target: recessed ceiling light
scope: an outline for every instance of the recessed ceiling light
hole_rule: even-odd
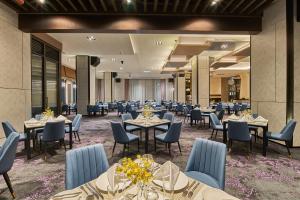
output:
[[[130,0],[126,0],[126,1],[129,5],[132,1]]]
[[[228,44],[226,43],[225,43],[221,45],[221,49],[227,49],[228,48]]]
[[[120,70],[123,70],[123,67],[120,67]]]
[[[214,0],[211,2],[211,6],[215,6],[219,1],[220,0]]]
[[[87,39],[91,41],[95,41],[97,39],[93,36],[87,36]]]
[[[148,73],[152,71],[146,70],[145,69],[144,73]]]
[[[156,45],[161,46],[163,44],[162,41],[156,41]]]
[[[116,58],[112,58],[112,62],[116,62]]]
[[[39,0],[40,3],[44,4],[45,2],[45,0]]]

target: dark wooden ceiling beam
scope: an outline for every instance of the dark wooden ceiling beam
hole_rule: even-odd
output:
[[[207,1],[204,5],[201,11],[201,13],[205,13],[209,6],[211,5],[212,1],[213,0],[207,0]]]
[[[64,11],[67,12],[68,10],[64,4],[59,0],[56,0],[56,2],[60,5],[61,9],[62,7]]]
[[[104,1],[105,0],[100,0],[101,5],[104,11],[107,12],[107,7]]]
[[[249,2],[246,6],[241,9],[240,9],[239,13],[241,14],[242,13],[246,13],[244,12],[248,10],[248,8],[249,8],[257,1],[255,0],[251,0],[253,1]]]
[[[35,11],[35,12],[39,10],[28,1],[24,1],[26,2],[24,4],[26,5]]]
[[[173,8],[173,12],[176,13],[177,11],[177,10],[179,3],[180,0],[176,0]]]
[[[153,12],[155,12],[153,13],[157,12],[158,0],[154,0]]]
[[[94,2],[94,0],[89,0],[90,3],[94,11],[97,12],[98,10]]]
[[[192,11],[194,14],[196,12],[199,7],[200,4],[202,0],[198,0],[195,5]]]
[[[72,7],[73,10],[77,12],[78,11],[77,7],[73,4],[72,0],[67,0],[68,4]]]
[[[147,0],[144,0],[144,4],[143,2],[144,6],[144,11],[146,14],[147,10]]]
[[[264,5],[267,1],[268,0],[262,0],[262,1],[255,6],[255,7],[250,10],[249,10],[247,14],[251,14],[258,10],[258,9]]]
[[[226,11],[232,4],[235,0],[230,0],[224,7],[221,11],[221,13],[227,12]]]
[[[44,2],[51,7],[55,12],[58,12],[58,10],[56,6],[52,3],[49,1]]]
[[[183,10],[184,14],[186,12],[188,7],[189,7],[191,0],[186,0]]]
[[[244,0],[240,0],[230,12],[231,13],[235,13],[235,12],[239,7],[240,9],[240,6],[246,1]]]
[[[163,12],[167,12],[168,4],[169,0],[165,0],[163,10]]]
[[[80,5],[85,12],[89,11],[88,10],[82,1],[83,0],[78,0]]]
[[[132,5],[135,13],[136,11],[137,13],[137,5],[136,1],[138,0],[132,0]]]
[[[202,34],[200,33],[249,34],[255,34],[261,31],[261,16],[253,17],[222,16],[218,17],[214,16],[210,17],[167,15],[138,15],[132,16],[111,14],[113,15],[99,15],[83,14],[79,15],[53,14],[47,14],[43,13],[39,14],[30,14],[19,14],[19,29],[25,32],[34,32],[47,33],[60,32],[65,33],[84,32],[107,33],[154,33],[172,33],[176,34],[185,33]]]
[[[115,0],[111,0],[111,3],[113,7],[114,11],[114,12],[118,12],[118,10]]]

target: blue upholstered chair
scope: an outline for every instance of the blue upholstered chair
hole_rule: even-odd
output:
[[[192,110],[191,113],[191,120],[190,122],[192,126],[194,121],[195,123],[199,122],[204,124],[202,125],[205,125],[205,121],[203,117],[202,118],[202,114],[199,108],[196,108]]]
[[[138,114],[136,110],[132,110],[129,112],[134,120],[135,119],[138,117]]]
[[[92,180],[95,179],[109,168],[109,165],[104,148],[102,144],[95,144],[97,145],[92,145],[71,150],[66,153],[66,164],[65,189],[71,189],[75,188]]]
[[[249,133],[254,132],[254,136],[255,142],[256,142],[258,135],[258,127],[254,126],[248,125],[250,131],[251,132]],[[255,120],[258,116],[258,114],[252,114],[252,116]]]
[[[117,114],[119,117],[121,113],[122,115],[125,111],[124,107],[122,103],[117,103]]]
[[[175,111],[177,115],[178,113],[183,114],[184,110],[182,109],[184,108],[183,104],[178,104]]]
[[[121,123],[117,122],[111,122],[111,126],[113,134],[114,140],[115,140],[112,153],[114,153],[115,147],[116,147],[116,143],[123,144],[124,146],[123,151],[123,155],[124,155],[127,144],[128,146],[128,151],[129,149],[129,143],[136,141],[138,142],[138,152],[139,150],[139,140],[140,140],[139,136],[133,135],[135,134],[128,133],[126,132]]]
[[[287,150],[290,157],[291,157],[291,155],[290,151],[289,146],[293,138],[293,134],[297,123],[295,120],[290,120],[284,128],[278,133],[274,133],[268,132],[267,135],[268,140],[272,139],[273,140],[284,141],[286,145]]]
[[[42,133],[39,133],[38,136],[40,139],[40,148],[41,150],[43,145],[43,148],[45,156],[45,161],[46,159],[46,154],[48,146],[48,143],[51,143],[59,141],[60,143],[64,143],[63,144],[66,152],[66,147],[64,138],[65,134],[65,121],[54,121],[50,122],[47,122]]]
[[[187,117],[188,119],[189,120],[190,120],[191,114],[191,112],[188,107],[184,107],[184,123]]]
[[[219,111],[217,115],[217,118],[221,121],[222,121],[224,117],[225,111],[223,109]]]
[[[77,137],[80,142],[79,131],[81,123],[82,116],[81,114],[77,114],[73,120],[72,123],[72,133],[73,131],[75,137],[76,139],[76,135]],[[69,126],[66,126],[65,128],[65,132],[68,133],[69,133]]]
[[[216,131],[215,135],[215,139],[216,138],[218,131],[223,131],[223,127],[224,128],[222,124],[218,118],[215,113],[210,113],[210,118],[212,127],[212,131],[211,137],[212,139],[214,131]]]
[[[202,139],[197,138],[194,143],[191,153],[189,157],[185,171],[186,175],[197,180],[206,184],[212,187],[224,190],[225,184],[225,174],[226,152],[226,146],[225,144],[213,141]]]
[[[19,133],[13,132],[9,134],[5,141],[3,145],[0,149],[0,174],[3,175],[3,176],[11,194],[13,197],[14,199],[15,197],[15,195],[7,172],[12,168],[16,154],[17,145],[20,137]]]
[[[229,144],[228,145],[230,149],[232,146],[232,141],[249,142],[250,151],[252,151],[252,139],[247,122],[237,121],[229,121],[228,124],[228,139]]]
[[[129,132],[140,131],[141,134],[141,128],[137,126],[131,125],[126,125],[125,130]],[[124,126],[124,121],[128,120],[132,120],[133,118],[131,114],[129,113],[124,113],[126,114],[122,114],[121,116],[123,124]]]
[[[167,109],[162,109],[160,113],[159,111],[159,116],[157,116],[161,119],[163,119],[165,113],[167,113]]]
[[[173,143],[177,143],[181,154],[181,149],[179,141],[181,132],[182,122],[175,122],[173,123],[172,123],[169,130],[165,133],[157,135],[154,135],[154,142],[155,152],[156,150],[156,144],[157,140],[161,142],[166,143],[169,150],[169,154],[171,154],[171,144]]]
[[[165,132],[168,131],[169,127],[169,125],[158,125],[160,126],[155,126],[154,129],[154,136],[156,131],[157,130]],[[163,117],[163,119],[166,119],[170,121],[171,123],[172,124],[174,120],[174,114],[172,113],[165,113]]]
[[[12,132],[17,132],[15,128],[12,125],[12,124],[7,121],[6,122],[2,122],[2,126],[4,131],[4,133],[6,137],[7,139]],[[23,133],[19,133],[20,137],[19,136],[19,141],[24,142],[25,150],[26,148],[26,143],[27,135]]]
[[[222,103],[218,103],[216,106],[216,111],[219,112],[222,110],[223,110],[223,108]]]

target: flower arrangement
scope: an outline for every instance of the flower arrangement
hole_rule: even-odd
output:
[[[143,111],[143,116],[146,118],[150,118],[152,116],[152,112],[150,110],[150,106],[149,105],[145,105]]]
[[[54,115],[54,113],[48,106],[43,113],[42,112],[43,116],[47,117],[47,118],[55,116]]]
[[[133,184],[139,183],[146,184],[150,182],[152,180],[153,176],[151,169],[153,162],[153,160],[142,157],[139,155],[137,155],[137,160],[135,160],[135,161],[130,158],[124,158],[121,160],[121,164],[117,167],[116,171],[119,175],[123,173]]]

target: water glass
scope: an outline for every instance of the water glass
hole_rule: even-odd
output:
[[[119,189],[119,185],[117,184],[112,188],[109,184],[107,187],[108,195],[109,199],[113,200],[117,198]]]

